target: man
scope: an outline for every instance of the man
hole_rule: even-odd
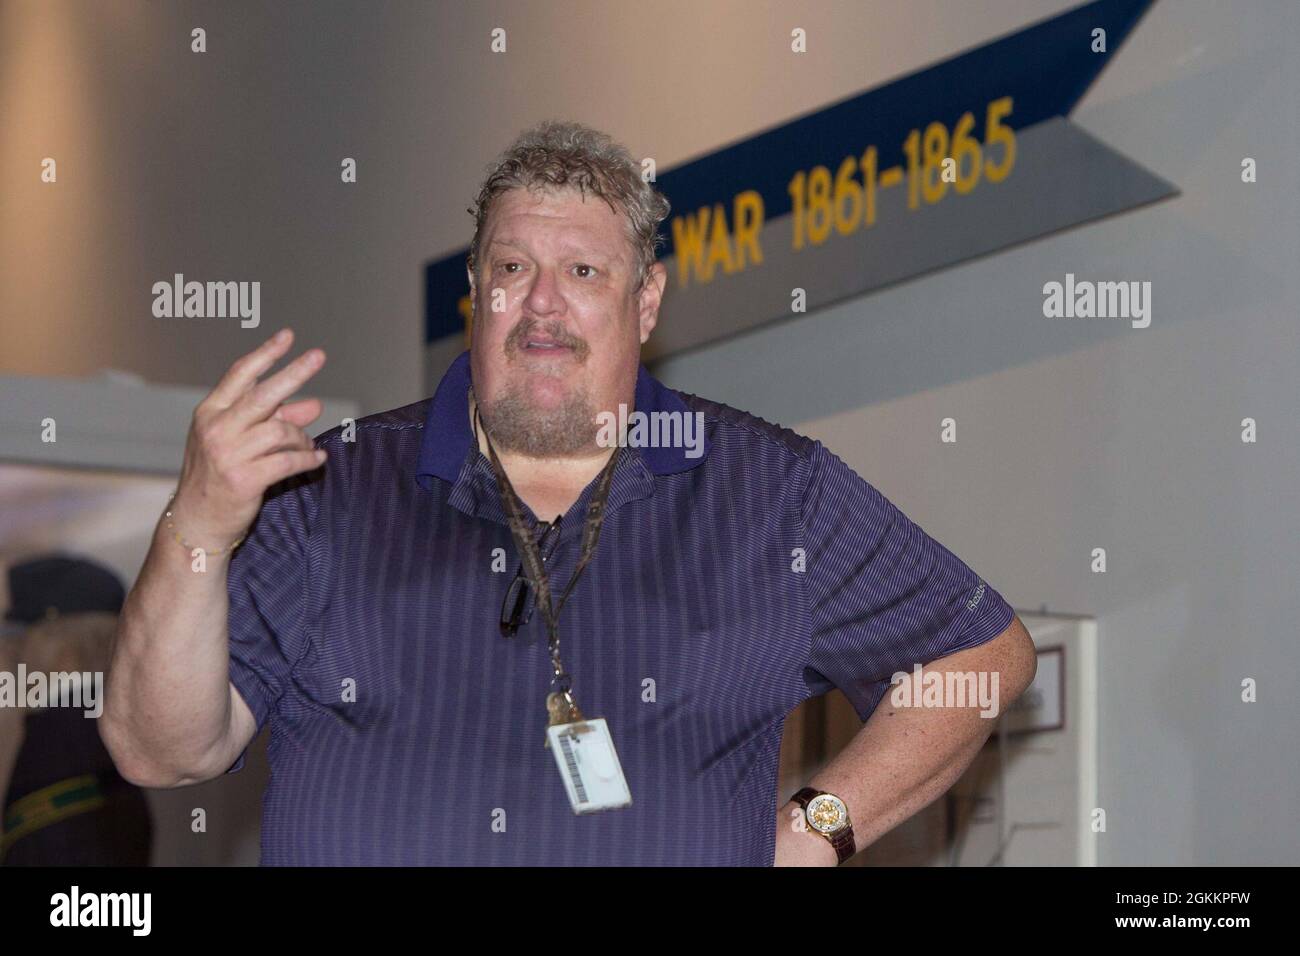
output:
[[[125,590],[116,573],[96,562],[63,554],[47,554],[5,567],[0,561],[0,604],[6,607],[0,647],[0,680],[11,683],[12,699],[0,689],[0,797],[4,800],[0,823],[0,866],[146,866],[149,861],[152,839],[152,820],[144,792],[121,778],[97,731],[94,681],[82,683],[79,693],[56,676],[102,674]],[[44,701],[26,699],[34,684],[17,680],[21,674],[43,676],[47,686]]]
[[[882,701],[893,675],[919,663],[998,676],[1004,707],[1031,681],[1036,664],[1030,639],[1002,597],[818,443],[734,409],[664,388],[639,365],[639,350],[655,326],[667,271],[655,259],[656,232],[668,209],[621,146],[578,124],[546,123],[524,134],[494,167],[479,193],[469,267],[473,303],[472,348],[449,369],[432,398],[379,414],[311,439],[302,430],[320,411],[314,399],[282,405],[323,363],[315,348],[264,382],[256,381],[290,346],[283,334],[237,362],[197,410],[177,495],[124,612],[102,731],[125,776],[148,786],[181,786],[239,769],[246,744],[269,721],[272,775],[263,810],[263,864],[834,865],[942,794],[970,761],[993,726],[975,707],[901,708]],[[795,705],[838,685],[867,724],[795,801],[774,792],[783,721]],[[620,407],[681,421],[677,447],[616,445],[602,427]],[[695,416],[704,420],[704,441],[685,446]]]

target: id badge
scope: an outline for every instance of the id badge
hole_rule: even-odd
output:
[[[547,731],[548,739],[574,812],[581,814],[631,805],[631,798],[605,718],[597,718],[550,726]]]

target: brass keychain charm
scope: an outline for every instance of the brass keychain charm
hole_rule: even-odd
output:
[[[562,692],[557,691],[547,695],[546,702],[548,713],[548,727],[581,721],[583,717],[570,690]],[[543,745],[549,748],[549,735]]]

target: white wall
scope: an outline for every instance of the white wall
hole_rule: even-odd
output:
[[[1293,3],[1158,3],[1074,114],[1079,124],[1182,188],[1180,198],[1047,239],[661,364],[657,371],[669,383],[775,418],[823,440],[919,523],[977,569],[1017,607],[1096,615],[1100,642],[1100,799],[1109,826],[1098,848],[1102,865],[1295,863],[1300,861],[1300,761],[1296,757],[1300,536],[1296,381],[1300,190],[1296,182],[1298,68],[1290,45],[1300,33],[1300,7]],[[1151,280],[1154,318],[1145,331],[1109,321],[1043,319],[1042,285],[1071,271],[1084,278]],[[975,16],[954,11],[941,27],[957,49]],[[1260,183],[1242,185],[1238,168],[1244,155],[1257,158]],[[957,443],[940,444],[939,421],[957,419]],[[1259,442],[1242,444],[1240,421],[1258,420]],[[1258,680],[1259,702],[1241,702],[1241,680]],[[1108,551],[1108,573],[1090,572],[1095,547]]]

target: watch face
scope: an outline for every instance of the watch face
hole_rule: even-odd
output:
[[[809,824],[821,833],[832,833],[840,829],[847,823],[848,815],[846,806],[839,798],[831,794],[823,793],[813,798],[807,806],[806,815]]]

